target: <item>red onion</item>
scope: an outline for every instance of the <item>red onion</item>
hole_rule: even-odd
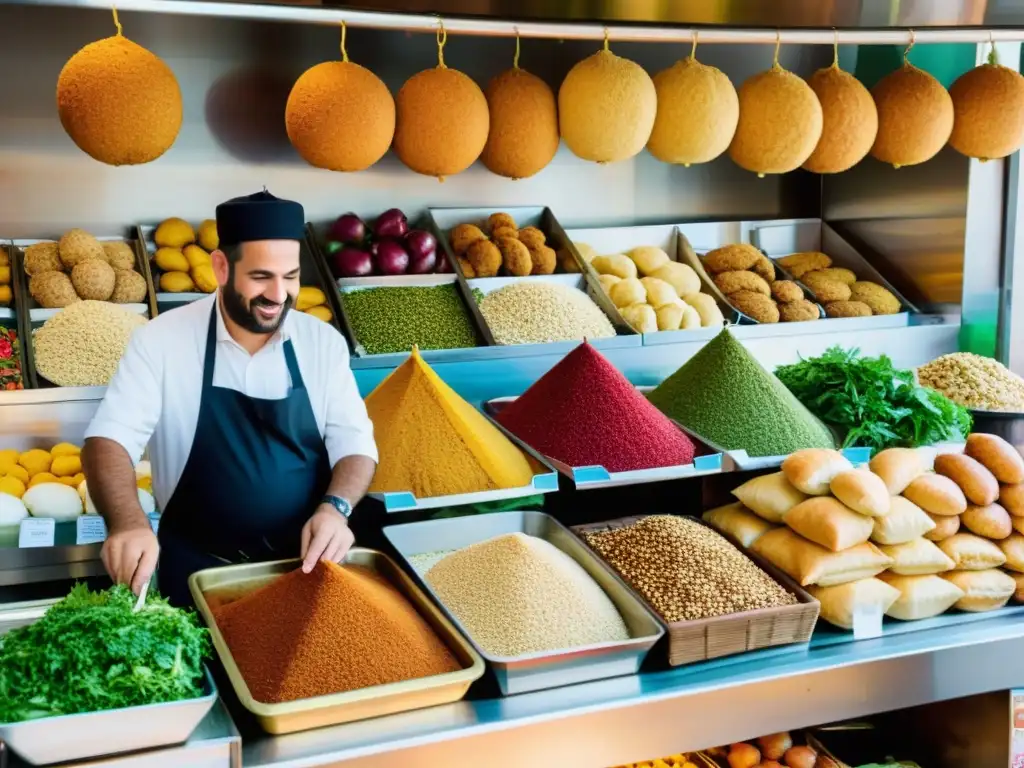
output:
[[[404,242],[407,251],[414,257],[419,256],[424,259],[428,254],[435,254],[437,247],[437,242],[435,237],[429,232],[422,230],[411,230],[405,235]]]
[[[410,259],[408,273],[413,274],[425,274],[433,272],[435,268],[437,260],[436,251],[430,251],[424,254],[412,253]]]
[[[410,262],[409,254],[398,241],[391,239],[385,239],[376,243],[376,265],[379,272],[385,275],[404,275],[408,269]]]
[[[329,234],[330,239],[334,240],[347,244],[360,244],[365,240],[366,234],[366,225],[360,218],[353,213],[349,212],[341,216],[332,224]]]
[[[439,274],[444,273],[451,273],[452,271],[451,264],[443,253],[437,255],[435,260],[436,262],[434,272]]]
[[[332,272],[337,277],[362,277],[371,275],[373,271],[373,261],[369,253],[364,250],[351,246],[347,246],[331,255]]]
[[[376,220],[373,233],[376,238],[390,237],[401,238],[408,232],[408,222],[404,213],[400,210],[396,208],[384,212]]]

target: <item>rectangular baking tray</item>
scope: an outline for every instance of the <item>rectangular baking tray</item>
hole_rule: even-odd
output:
[[[778,646],[806,643],[810,641],[820,612],[820,603],[789,577],[766,560],[742,547],[726,533],[718,532],[800,602],[794,605],[760,609],[689,621],[666,622],[659,614],[659,619],[667,629],[669,637],[668,653],[670,666],[678,666]],[[638,515],[594,524],[574,526],[572,530],[579,535],[585,546],[590,547],[582,538],[582,533],[606,531],[627,527],[644,519],[648,515]],[[641,594],[635,593],[638,599],[654,612]],[[694,519],[698,524],[705,525],[702,521]]]
[[[260,726],[270,734],[283,734],[370,718],[458,701],[464,697],[471,683],[483,675],[485,668],[481,658],[453,624],[394,561],[379,551],[353,547],[345,558],[345,563],[367,568],[388,581],[408,600],[455,656],[463,668],[454,672],[364,688],[346,692],[275,704],[260,703],[254,700],[218,627],[205,593],[227,587],[237,594],[249,592],[266,585],[281,575],[296,569],[302,562],[297,559],[233,565],[199,571],[190,577],[189,586],[197,607],[209,627],[213,643],[242,706],[254,715]]]
[[[209,670],[205,669],[204,694],[198,698],[180,701],[45,718],[10,724],[0,724],[0,739],[14,753],[32,765],[47,765],[160,747],[185,742],[215,704],[218,694]],[[56,600],[45,600],[7,605],[0,609],[0,635],[38,620]]]
[[[381,502],[387,512],[399,512],[470,505],[528,497],[535,495],[558,491],[558,477],[555,469],[546,458],[530,447],[520,442],[501,425],[492,421],[495,427],[526,453],[538,470],[529,485],[516,488],[500,489],[461,494],[457,494],[420,498],[410,491],[384,492],[369,492],[368,496]]]
[[[383,533],[416,575],[418,582],[466,637],[495,673],[500,689],[504,696],[636,673],[647,654],[664,633],[661,623],[616,573],[601,561],[573,534],[548,514],[532,511],[514,511],[425,521],[385,527]],[[570,556],[598,583],[618,609],[630,632],[631,639],[624,642],[609,642],[513,657],[494,656],[483,651],[408,559],[413,555],[458,549],[505,534],[518,532],[544,539]]]
[[[691,464],[618,472],[612,472],[599,465],[573,467],[556,460],[549,456],[543,456],[545,461],[563,475],[571,480],[577,489],[583,490],[649,483],[722,473],[723,455],[718,451],[695,456]],[[509,404],[516,401],[518,397],[501,397],[484,402],[484,411],[498,427],[502,429],[524,450],[536,451],[532,447],[498,423],[495,418],[500,411]],[[697,438],[681,427],[679,429],[698,442],[698,449],[704,448]]]
[[[885,278],[882,274],[859,253],[826,222],[816,218],[764,222],[750,222],[750,233],[751,243],[762,251],[777,264],[777,259],[793,253],[808,251],[821,251],[832,258],[833,266],[850,269],[858,278],[878,283],[894,294],[901,303],[902,311],[892,315],[881,315],[864,318],[834,318],[833,322],[843,322],[843,330],[876,329],[903,327],[910,325],[910,314],[919,312]],[[813,296],[813,291],[797,280],[807,293]]]

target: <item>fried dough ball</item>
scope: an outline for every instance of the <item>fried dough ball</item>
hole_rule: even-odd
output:
[[[453,249],[457,255],[464,255],[472,244],[487,238],[481,229],[471,224],[461,224],[452,229],[450,233],[450,242]]]
[[[815,295],[818,300],[825,302],[850,300],[851,295],[851,287],[845,283],[826,278],[818,278],[813,271],[804,275],[801,279]]]
[[[542,231],[536,227],[530,226],[518,230],[517,235],[518,239],[525,244],[528,248],[532,250],[541,246],[546,245],[546,237]]]
[[[780,315],[779,308],[773,300],[763,293],[747,290],[741,290],[729,295],[729,300],[736,309],[760,323],[779,323]]]
[[[28,275],[33,276],[48,272],[61,272],[64,268],[58,254],[58,246],[56,242],[43,242],[27,246],[24,252],[24,270]]]
[[[499,228],[505,227],[517,230],[517,225],[514,219],[510,214],[502,212],[498,212],[490,215],[487,220],[487,227],[492,233]]]
[[[866,304],[875,315],[898,314],[901,310],[901,306],[899,301],[892,293],[882,286],[868,281],[856,281],[851,287],[851,299]]]
[[[496,245],[501,257],[501,264],[506,272],[510,275],[519,277],[531,274],[533,263],[530,252],[524,244],[514,237],[504,237],[496,239]],[[473,261],[473,252],[471,248],[469,260]],[[477,272],[481,273],[478,267]]]
[[[519,231],[512,227],[500,226],[493,229],[491,235],[492,240],[496,241],[502,238],[510,238],[517,239]]]
[[[476,277],[476,273],[470,261],[464,256],[458,256],[456,257],[463,274],[466,279],[472,279]]]
[[[536,275],[545,275],[552,274],[555,270],[557,255],[553,249],[545,245],[542,245],[537,248],[528,249],[532,260],[532,269],[531,274]]]
[[[802,252],[788,255],[778,260],[779,264],[796,278],[800,279],[806,273],[831,267],[832,261],[830,257],[823,253],[817,252]]]
[[[872,315],[872,310],[867,304],[861,301],[851,300],[849,301],[837,301],[826,303],[824,306],[827,317],[832,318],[867,317]]]
[[[704,258],[704,265],[706,270],[713,275],[725,272],[745,270],[752,268],[759,260],[764,255],[751,245],[741,243],[726,245],[708,252]]]
[[[106,241],[101,243],[107,263],[116,270],[130,270],[134,268],[135,264],[135,256],[129,244],[121,241]]]
[[[762,278],[750,271],[727,271],[714,276],[714,282],[722,292],[728,296],[739,291],[750,291],[759,293],[769,298],[771,293],[768,283]]]
[[[764,254],[760,254],[760,259],[749,269],[753,272],[769,283],[775,280],[776,274],[774,264]]]
[[[826,269],[815,270],[805,275],[807,277],[814,275],[823,279],[827,279],[851,285],[858,280],[854,272],[845,268],[831,267]]]
[[[471,264],[477,278],[495,277],[502,265],[502,254],[497,245],[483,238],[471,244],[466,252],[466,256]]]
[[[29,293],[42,308],[63,308],[79,300],[70,277],[62,272],[50,271],[33,276],[29,283]]]
[[[820,313],[818,305],[804,299],[778,305],[779,313],[781,322],[795,322],[816,320],[820,318]]]
[[[775,280],[770,286],[772,297],[781,303],[795,302],[803,299],[804,295],[803,291],[795,282],[787,280]]]

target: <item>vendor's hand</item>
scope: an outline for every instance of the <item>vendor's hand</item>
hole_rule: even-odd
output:
[[[303,560],[302,571],[309,574],[319,561],[342,562],[354,542],[354,535],[348,525],[346,518],[330,505],[322,504],[304,526],[301,533],[301,548],[300,555]]]
[[[111,579],[116,583],[129,585],[135,594],[139,594],[144,586],[152,577],[157,565],[160,547],[156,536],[148,525],[110,531],[101,551],[102,561]]]

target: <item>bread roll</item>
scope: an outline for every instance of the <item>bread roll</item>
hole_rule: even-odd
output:
[[[903,496],[917,505],[932,515],[946,515],[950,516],[963,514],[967,507],[967,500],[962,490],[954,481],[947,477],[933,473],[925,473],[914,480],[903,490]]]
[[[895,545],[882,545],[878,548],[895,561],[889,568],[889,572],[901,575],[923,575],[940,573],[954,569],[953,561],[938,547],[934,543],[923,538],[919,538],[907,543]]]
[[[1024,535],[1014,532],[1008,537],[998,543],[998,545],[1006,557],[1004,567],[1013,571],[1024,573]]]
[[[891,498],[884,480],[867,469],[852,469],[837,474],[830,483],[830,489],[833,495],[853,511],[871,517],[883,516],[889,513]]]
[[[905,621],[929,618],[945,612],[964,596],[964,591],[950,582],[937,575],[906,576],[884,572],[879,579],[900,591],[900,596],[886,612],[887,616]]]
[[[1008,485],[1000,485],[999,502],[1010,515],[1017,517],[1024,517],[1024,484]]]
[[[869,464],[870,470],[881,478],[888,488],[889,494],[893,496],[900,495],[909,484],[917,477],[924,473],[927,469],[923,455],[917,449],[905,448],[890,448],[880,452],[873,457]]]
[[[870,543],[861,544],[838,553],[834,553],[801,537],[784,525],[761,536],[754,544],[751,549],[785,572],[803,586],[815,584],[821,586],[832,586],[874,576],[882,572],[892,563],[891,559]]]
[[[785,524],[803,537],[820,545],[833,552],[838,552],[868,541],[873,531],[872,519],[853,511],[835,498],[823,496],[809,498],[792,508],[785,516]]]
[[[925,539],[935,542],[939,542],[952,536],[958,532],[961,526],[960,516],[940,516],[928,514],[931,519],[937,526],[923,535]]]
[[[960,610],[972,612],[981,612],[993,610],[1003,607],[1016,592],[1017,583],[1013,578],[999,569],[994,569],[967,571],[958,571],[942,574],[942,578],[953,584],[964,592],[964,596],[954,604]]]
[[[978,506],[970,505],[961,517],[962,525],[974,534],[990,539],[999,540],[1007,538],[1013,530],[1010,515],[998,504],[993,503],[985,506]]]
[[[821,618],[842,629],[852,630],[854,626],[854,616],[876,610],[884,614],[900,596],[900,592],[895,588],[876,578],[871,577],[831,587],[812,586],[807,589],[813,597],[819,601]]]
[[[975,459],[988,469],[1000,483],[1015,484],[1024,483],[1024,460],[1014,446],[997,435],[981,433],[972,433],[966,439],[965,454],[970,457]]]
[[[1005,563],[1006,557],[1000,548],[992,542],[974,534],[961,532],[938,543],[939,548],[953,560],[955,568],[959,570],[982,570],[1001,566]]]
[[[1024,517],[1011,516],[1011,522],[1013,527],[1015,531],[1019,533],[1024,534]]]
[[[744,547],[749,547],[763,534],[776,527],[754,514],[740,502],[736,502],[706,511],[702,516],[703,520],[717,530],[729,535],[737,541]]]
[[[1024,603],[1024,573],[1013,573],[1009,575],[1014,579],[1016,586],[1016,591],[1013,597],[1014,600],[1019,603]]]
[[[764,520],[774,524],[781,523],[785,514],[794,506],[808,497],[796,489],[787,481],[782,472],[759,476],[747,481],[732,491],[733,495],[748,508]]]
[[[937,473],[950,478],[960,486],[969,502],[979,506],[987,505],[995,502],[999,495],[999,485],[992,473],[977,460],[963,454],[949,453],[936,456],[934,468]]]
[[[814,496],[823,496],[829,493],[829,484],[837,474],[852,469],[852,464],[840,452],[829,449],[810,448],[796,451],[786,458],[781,465],[782,472],[791,485],[803,493]]]
[[[905,543],[922,537],[936,526],[930,517],[920,508],[905,498],[897,496],[892,498],[892,505],[889,514],[884,517],[873,518],[873,530],[870,541],[880,544],[892,545]]]

